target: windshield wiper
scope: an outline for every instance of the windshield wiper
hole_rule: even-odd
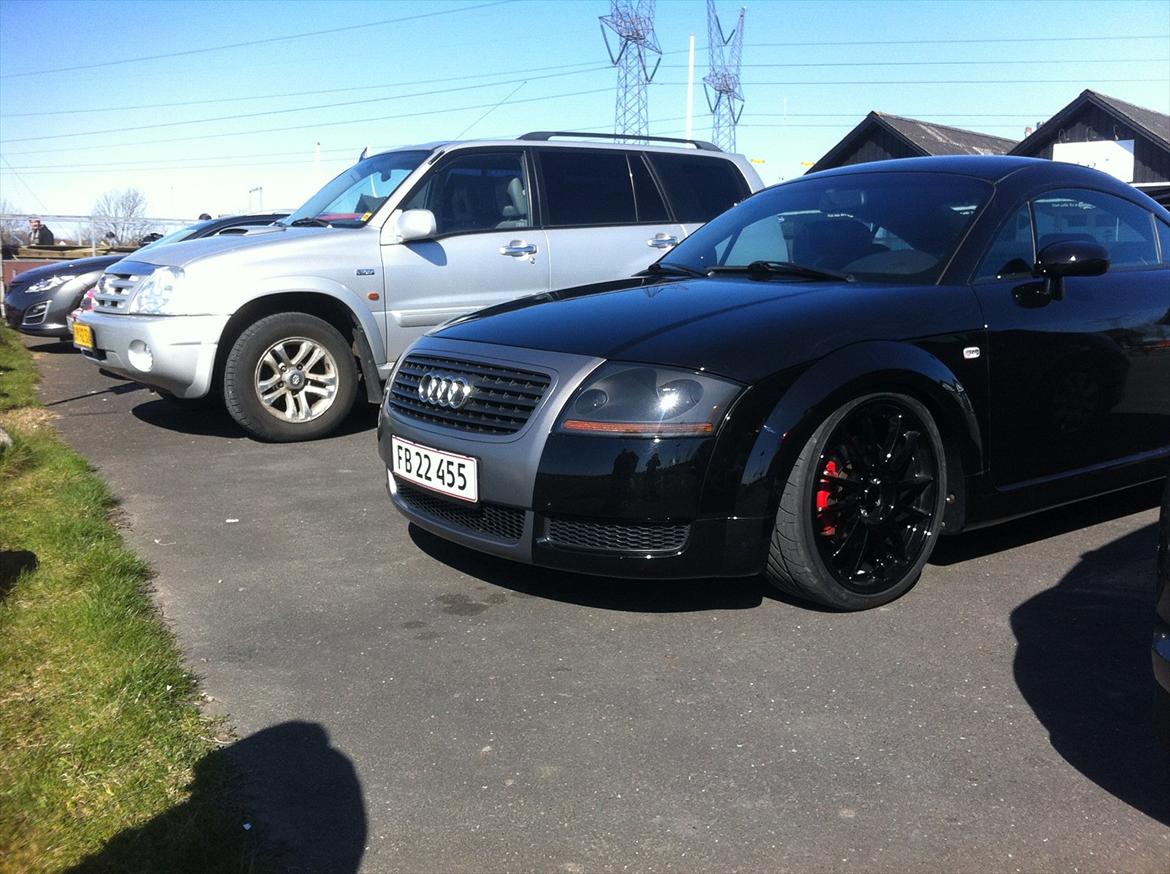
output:
[[[820,268],[806,266],[787,261],[756,260],[746,265],[723,265],[710,268],[710,273],[745,273],[751,275],[779,275],[798,276],[812,279],[846,281],[853,282],[856,278],[851,274]]]
[[[294,227],[305,226],[326,227],[330,227],[329,223],[314,217],[306,217],[295,220],[287,226]]]
[[[708,275],[706,271],[679,264],[657,262],[633,275],[637,277],[643,276],[664,275],[673,276],[704,277]]]

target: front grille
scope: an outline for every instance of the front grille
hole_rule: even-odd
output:
[[[153,268],[148,265],[136,264],[139,268],[151,267],[140,272],[108,271],[99,278],[94,297],[94,309],[99,312],[120,314],[125,312],[130,297],[136,285],[146,276],[153,272]]]
[[[579,550],[631,553],[677,552],[685,546],[689,532],[689,524],[659,522],[631,523],[614,523],[555,518],[549,518],[547,524],[547,539],[550,545]]]
[[[442,425],[459,430],[496,435],[514,434],[524,426],[550,385],[550,377],[542,373],[510,367],[429,355],[414,354],[407,357],[397,372],[391,389],[390,406],[398,414],[411,419]],[[472,392],[463,406],[456,410],[427,403],[420,399],[418,389],[420,382],[429,372],[449,377],[463,377],[472,387]]]
[[[421,489],[417,489],[396,479],[396,493],[412,511],[434,518],[461,529],[509,543],[518,543],[524,532],[525,510],[487,503],[471,505],[450,501]]]

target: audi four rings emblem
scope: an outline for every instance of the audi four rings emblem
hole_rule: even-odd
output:
[[[461,408],[472,394],[472,386],[466,379],[442,373],[428,372],[421,380],[418,386],[418,395],[421,401],[425,403],[455,409]]]

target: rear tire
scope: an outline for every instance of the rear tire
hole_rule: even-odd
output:
[[[262,319],[250,326],[238,337],[226,359],[223,382],[224,399],[229,413],[252,437],[271,442],[291,442],[315,439],[332,432],[350,412],[356,395],[357,372],[350,344],[339,331],[326,321],[306,313],[280,313]]]
[[[769,581],[783,592],[841,610],[869,609],[895,600],[915,584],[933,549],[942,525],[947,490],[944,448],[940,433],[925,405],[910,397],[890,392],[859,397],[843,405],[820,425],[803,448],[783,488],[765,572]]]

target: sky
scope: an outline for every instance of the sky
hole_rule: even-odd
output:
[[[145,193],[151,217],[179,219],[298,206],[369,147],[371,151],[444,139],[510,137],[533,129],[613,131],[617,81],[598,19],[611,11],[606,0],[393,0],[344,0],[89,2],[62,0],[0,0],[0,199],[11,212],[85,216],[104,193],[133,187]],[[1087,88],[1170,115],[1170,0],[982,0],[903,0],[899,2],[747,0],[740,82],[746,100],[735,143],[769,184],[800,175],[873,110],[1020,139],[1026,128],[1053,115]],[[657,0],[653,29],[664,56],[647,92],[651,134],[677,137],[685,134],[688,40],[696,41],[694,137],[710,138],[712,124],[700,79],[709,72],[706,0]],[[739,4],[717,0],[724,31],[734,28]]]

